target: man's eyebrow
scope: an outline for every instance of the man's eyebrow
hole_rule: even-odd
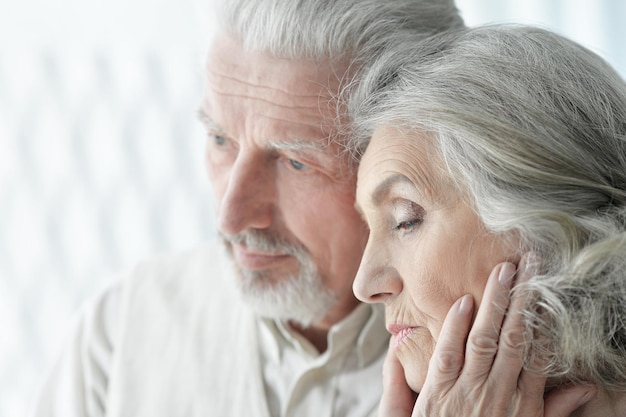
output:
[[[276,150],[291,151],[301,151],[305,150],[322,151],[326,151],[328,148],[328,144],[321,140],[309,140],[296,139],[292,140],[288,140],[284,141],[272,140],[268,142],[268,146]],[[197,116],[200,121],[205,127],[206,129],[220,133],[225,133],[223,129],[211,118],[205,110],[202,107],[197,110]]]
[[[277,140],[271,140],[268,142],[268,146],[276,150],[291,151],[303,151],[310,150],[319,152],[328,150],[328,145],[321,140],[310,140],[294,139],[292,140],[279,141]]]
[[[223,129],[215,122],[213,120],[203,108],[199,108],[197,112],[197,116],[200,121],[205,127],[206,129],[220,133],[224,133]]]

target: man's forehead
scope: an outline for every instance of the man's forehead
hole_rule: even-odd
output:
[[[207,59],[207,75],[215,79],[217,83],[236,74],[244,74],[248,82],[261,87],[271,88],[287,92],[296,91],[301,94],[305,91],[314,96],[330,98],[334,97],[339,90],[342,82],[346,80],[346,76],[349,66],[348,60],[336,60],[320,59],[316,60],[304,59],[293,59],[276,57],[265,51],[246,51],[240,41],[226,34],[220,34],[214,40]]]
[[[207,64],[207,79],[201,118],[206,126],[215,132],[222,132],[236,140],[246,138],[261,142],[266,146],[278,149],[293,150],[308,150],[336,154],[340,140],[342,113],[336,97],[347,66],[338,67],[322,62],[276,58],[267,53],[246,51],[238,40],[225,35],[215,39]]]

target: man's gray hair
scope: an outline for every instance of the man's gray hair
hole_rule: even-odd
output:
[[[453,0],[216,0],[217,23],[221,30],[241,40],[247,50],[268,52],[277,57],[297,59],[330,59],[346,57],[350,59],[381,50],[399,32],[409,31],[420,38],[451,29],[458,29],[464,26]]]
[[[392,124],[408,135],[423,131],[435,139],[447,172],[490,231],[520,239],[520,252],[533,251],[539,255],[538,272],[524,288],[531,297],[526,312],[531,339],[529,354],[549,355],[548,376],[559,376],[577,382],[592,382],[610,390],[626,390],[626,82],[596,54],[558,35],[541,29],[521,26],[489,26],[439,36],[418,47],[410,38],[387,51],[375,64],[352,96],[351,110],[356,133],[350,147],[356,156],[364,150],[374,129]]]

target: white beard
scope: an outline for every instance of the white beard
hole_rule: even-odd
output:
[[[244,301],[260,316],[286,321],[292,321],[304,327],[322,320],[337,301],[337,296],[324,285],[324,281],[308,251],[302,246],[291,243],[257,230],[252,230],[233,236],[222,236],[232,259],[231,243],[243,244],[248,248],[291,255],[296,258],[300,267],[297,273],[281,277],[272,276],[266,271],[253,271],[242,269],[233,261],[239,276],[237,286]]]

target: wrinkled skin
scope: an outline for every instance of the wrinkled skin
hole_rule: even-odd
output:
[[[519,311],[522,301],[514,297],[509,303],[509,292],[515,271],[514,265],[504,262],[494,268],[487,284],[482,304],[472,325],[473,304],[471,297],[465,296],[458,300],[449,311],[430,363],[424,386],[418,397],[407,385],[404,370],[391,347],[384,366],[384,391],[379,410],[380,417],[560,417],[568,417],[595,396],[597,390],[590,386],[571,386],[552,391],[544,396],[545,376],[522,369],[522,357],[519,343],[523,328]],[[527,279],[530,275],[524,258],[521,273],[518,273],[517,282]],[[503,312],[509,307],[506,317]]]
[[[359,165],[356,205],[371,231],[353,287],[356,296],[364,302],[385,304],[386,327],[392,336],[384,374],[384,391],[380,411],[381,417],[487,417],[566,417],[596,394],[591,387],[573,387],[551,392],[544,398],[546,383],[539,360],[523,370],[522,348],[524,328],[520,312],[524,300],[508,297],[516,274],[516,265],[520,265],[519,282],[530,276],[515,237],[489,232],[471,205],[471,199],[454,186],[432,136],[420,131],[407,132],[388,126],[375,131]],[[474,303],[480,307],[474,316]]]

